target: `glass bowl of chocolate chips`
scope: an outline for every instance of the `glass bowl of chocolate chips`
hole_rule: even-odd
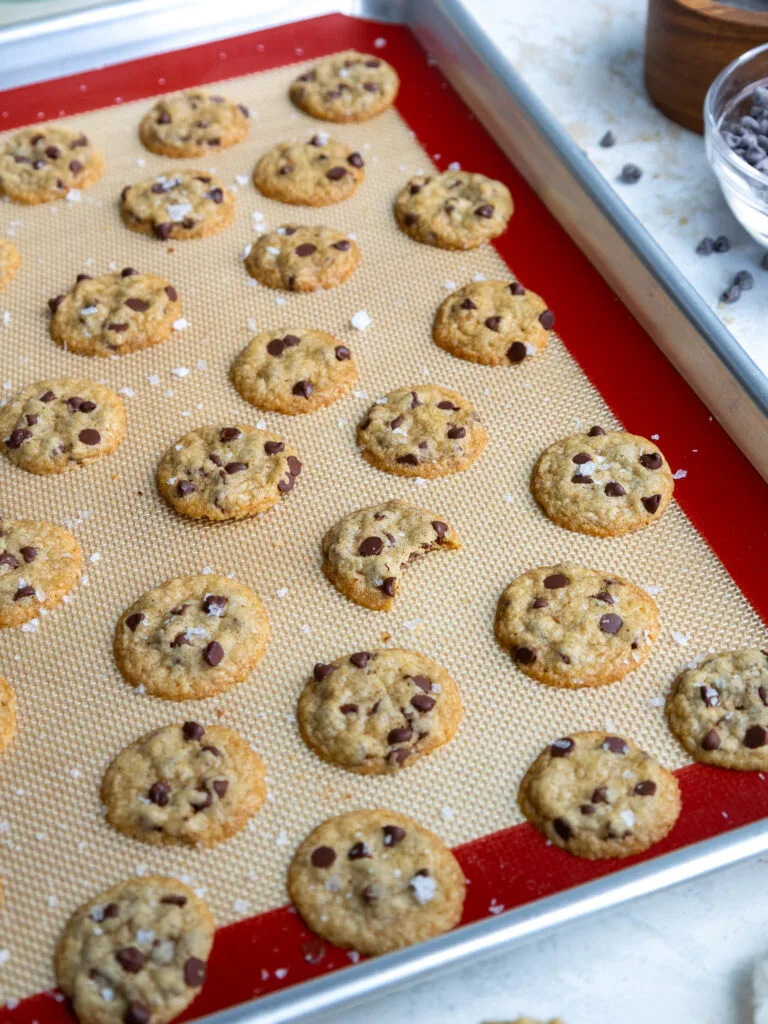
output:
[[[725,199],[737,219],[756,241],[768,248],[768,43],[748,51],[725,68],[712,83],[706,96],[704,108],[705,139],[707,156],[721,187]]]

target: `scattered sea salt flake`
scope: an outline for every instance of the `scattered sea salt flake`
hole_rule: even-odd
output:
[[[274,298],[275,303],[280,306],[284,306],[287,300],[282,296],[277,295]]]
[[[2,949],[0,952],[0,967],[6,963],[10,960],[10,952],[6,949]]]
[[[172,372],[174,375],[180,378],[186,377],[190,372],[189,368],[182,366],[173,369]]]
[[[446,805],[441,808],[441,814],[442,818],[446,821],[450,821],[454,819],[455,813],[452,807]]]
[[[188,321],[184,318],[178,318],[172,325],[174,330],[179,331],[186,329],[189,325]]]
[[[415,897],[418,903],[423,905],[429,902],[434,896],[437,884],[435,879],[431,876],[423,875],[415,875],[408,884],[412,888]]]
[[[37,631],[39,627],[39,618],[34,618],[21,625],[20,629],[24,632],[32,633]]]
[[[488,908],[489,913],[496,915],[504,911],[505,907],[494,898],[492,898]]]
[[[89,557],[89,561],[94,564],[100,561],[102,555],[98,552],[93,552]]]
[[[241,260],[245,260],[250,253],[253,247],[252,243],[248,243],[245,247],[241,256]]]
[[[260,430],[267,430],[267,425],[265,419],[260,419],[255,424],[256,428]]]
[[[267,246],[266,251],[271,254],[276,256],[279,255],[281,250],[277,247],[273,246]]]
[[[648,706],[653,707],[660,707],[664,706],[665,702],[664,696],[650,697],[647,702]]]
[[[248,182],[248,176],[241,174],[235,174],[235,180],[238,185],[246,185]]]
[[[418,617],[411,620],[405,620],[403,623],[404,628],[410,631],[415,631],[421,624],[422,620]]]
[[[172,204],[167,205],[168,214],[173,222],[178,223],[182,222],[186,216],[191,215],[193,211],[192,205],[187,202],[182,203]]]
[[[98,306],[92,305],[90,306],[82,307],[80,311],[80,316],[88,316],[98,312]]]
[[[160,377],[156,374],[152,374],[148,376],[148,382],[154,386],[160,384]]]
[[[244,900],[239,898],[234,900],[233,907],[234,911],[239,914],[243,914],[247,913],[248,909],[248,903]]]
[[[131,398],[135,396],[135,391],[131,388],[126,386],[118,390],[118,394],[126,397]]]
[[[372,323],[372,319],[365,310],[360,310],[351,317],[350,322],[353,327],[361,331],[366,329]]]
[[[634,826],[636,819],[634,812],[629,809],[620,812],[620,816],[627,826],[628,828],[632,828]]]
[[[655,596],[659,594],[663,589],[663,587],[659,585],[649,584],[641,584],[642,589],[643,589],[651,596]]]
[[[276,592],[276,596],[281,599],[285,597],[288,593],[288,588],[284,587],[280,587]]]
[[[71,202],[78,202],[82,201],[82,195],[80,190],[76,189],[70,189],[66,195],[66,199]]]
[[[447,280],[443,282],[444,290],[451,291],[455,290],[456,286],[455,282],[451,280]]]
[[[671,636],[675,642],[682,646],[686,646],[690,640],[689,635],[675,630],[671,630]]]
[[[139,944],[151,946],[155,939],[155,932],[150,929],[137,929],[136,935],[136,939]]]
[[[482,273],[478,272],[479,273],[474,274],[472,278],[472,282],[481,282],[487,280],[486,276]]]
[[[276,978],[281,980],[287,976],[288,970],[285,968],[277,968],[274,973]]]
[[[678,469],[673,475],[673,479],[677,480],[687,478],[687,470],[682,469]]]
[[[387,44],[387,40],[383,37],[377,37],[374,41],[374,47],[378,49],[384,48]]]
[[[658,433],[655,433],[650,435],[651,439],[658,441],[660,436]]]
[[[360,954],[353,950],[349,950],[346,954],[348,958],[353,964],[357,964],[360,960]]]

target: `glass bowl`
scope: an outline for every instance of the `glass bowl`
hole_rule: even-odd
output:
[[[705,141],[707,157],[719,183],[725,199],[738,221],[757,242],[768,249],[768,173],[757,170],[729,148],[721,133],[722,125],[732,117],[749,112],[748,96],[756,85],[768,86],[768,44],[763,44],[747,52],[727,66],[712,83],[705,98],[704,112]]]

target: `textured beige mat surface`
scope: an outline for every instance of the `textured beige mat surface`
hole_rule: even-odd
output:
[[[387,806],[407,812],[454,844],[520,821],[514,795],[523,770],[547,740],[569,730],[608,726],[639,741],[672,768],[685,762],[683,753],[666,729],[658,698],[683,661],[709,648],[755,642],[764,635],[758,619],[676,505],[652,529],[618,540],[590,539],[558,529],[538,512],[528,491],[529,470],[543,445],[580,427],[616,421],[560,343],[519,369],[472,366],[437,349],[430,340],[431,316],[447,291],[481,273],[489,277],[509,274],[493,248],[454,254],[415,244],[398,232],[391,211],[392,197],[406,178],[432,165],[395,111],[359,126],[325,126],[294,111],[285,95],[294,67],[236,79],[220,88],[255,111],[246,143],[188,166],[212,169],[237,188],[237,220],[227,231],[206,240],[168,245],[126,230],[115,206],[122,186],[175,165],[142,149],[135,131],[147,101],[71,118],[96,141],[107,158],[107,174],[79,202],[63,201],[34,208],[0,203],[0,234],[12,235],[23,255],[22,270],[0,299],[0,398],[44,376],[89,376],[125,393],[128,435],[114,457],[55,478],[33,477],[0,458],[0,515],[49,519],[71,527],[86,554],[86,573],[69,602],[42,619],[36,632],[0,632],[0,673],[18,690],[19,736],[0,766],[0,867],[7,896],[0,917],[0,1001],[51,985],[50,958],[59,929],[76,904],[120,878],[144,872],[170,872],[204,891],[220,924],[282,904],[286,864],[297,841],[326,815],[360,806]],[[97,794],[103,768],[121,747],[151,728],[189,718],[231,725],[251,742],[268,764],[269,800],[244,834],[208,852],[150,848],[115,834],[104,822]],[[463,725],[452,744],[393,778],[355,777],[321,762],[302,745],[295,723],[295,701],[315,661],[388,644],[417,648],[442,663],[459,682],[465,706]],[[540,686],[518,672],[493,639],[492,622],[498,594],[520,570],[568,558],[658,589],[663,634],[645,666],[621,683],[594,691],[566,692]],[[111,655],[112,629],[121,611],[145,589],[173,576],[206,569],[232,574],[262,596],[274,631],[265,659],[247,683],[216,699],[177,706],[140,695],[122,681]],[[220,525],[196,524],[173,513],[155,493],[154,467],[166,446],[194,425],[234,421],[265,424],[294,445],[306,467],[298,488],[278,508],[256,520]],[[355,425],[373,398],[395,387],[428,381],[457,389],[480,409],[491,438],[483,458],[464,474],[421,485],[376,471],[354,450]],[[432,554],[412,567],[391,616],[358,608],[330,587],[320,571],[320,539],[329,525],[352,508],[396,496],[424,506],[456,525],[465,542],[461,552]],[[179,289],[189,326],[153,350],[107,361],[61,351],[48,337],[46,299],[70,288],[78,271],[96,275],[128,265],[163,275]],[[291,323],[328,330],[353,348],[361,374],[355,393],[308,418],[261,414],[241,400],[228,381],[228,364],[253,333]],[[364,257],[350,281],[324,294],[296,295],[270,291],[247,278],[240,256],[258,232],[288,221],[327,224],[355,234]],[[308,137],[322,127],[362,151],[368,179],[351,200],[320,210],[284,207],[255,193],[249,179],[258,155],[279,140]],[[373,320],[365,332],[352,329],[349,318],[364,309]]]

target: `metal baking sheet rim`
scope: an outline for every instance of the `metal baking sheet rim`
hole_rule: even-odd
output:
[[[355,0],[336,4],[313,0],[286,5],[234,0],[226,21],[203,18],[182,32],[168,33],[182,2],[188,18],[190,9],[211,10],[205,0],[125,0],[0,30],[0,90],[49,77],[52,66],[61,75],[329,13],[343,13],[407,24],[537,193],[766,480],[768,476],[768,381],[692,286],[675,267],[563,129],[512,68],[460,0]],[[388,988],[403,986],[542,935],[553,928],[764,853],[768,848],[768,821],[758,822],[467,926],[426,942],[202,1018],[208,1024],[277,1024],[313,1018],[366,1000]],[[101,41],[99,51],[89,47],[95,36]]]

